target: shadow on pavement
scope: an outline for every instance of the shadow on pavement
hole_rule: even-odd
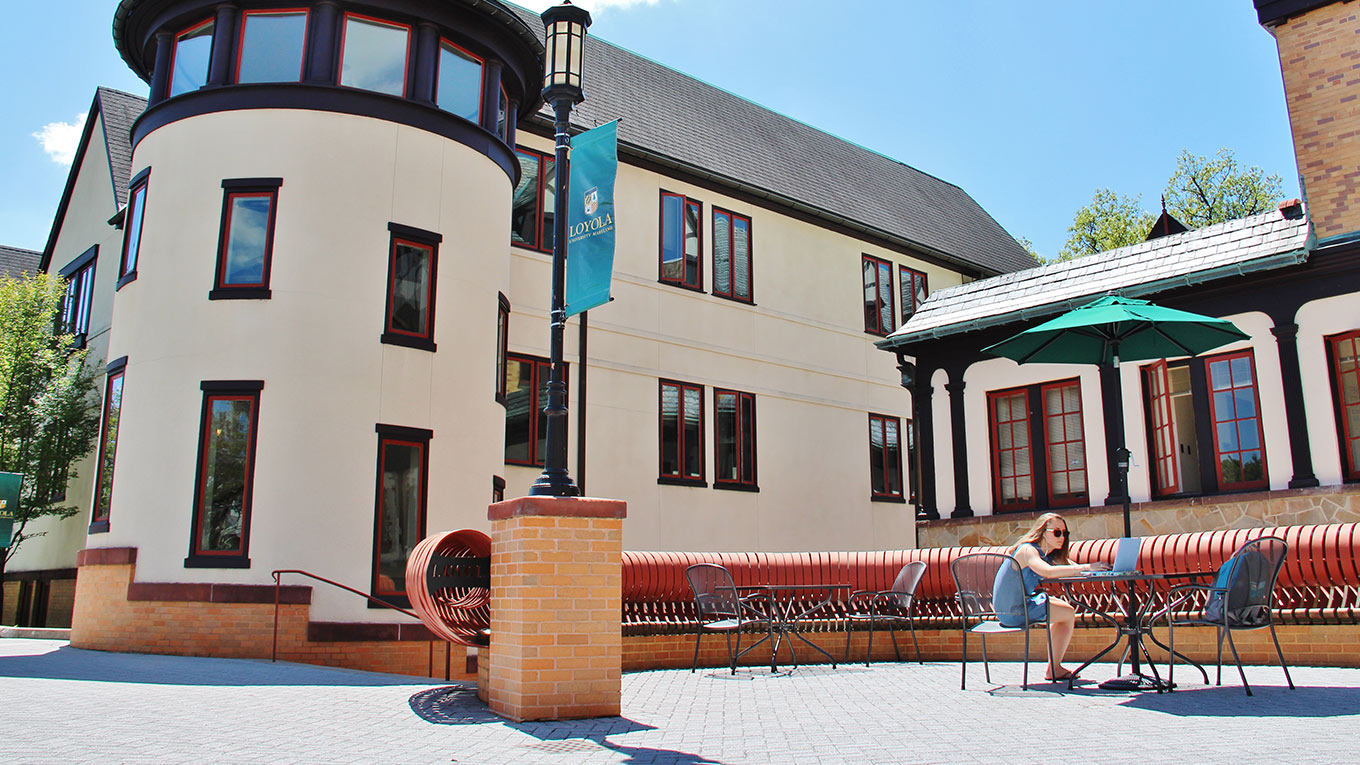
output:
[[[1252,684],[1253,696],[1247,696],[1240,685],[1213,686],[1178,690],[1170,694],[1140,693],[1120,705],[1184,717],[1285,717],[1310,718],[1343,717],[1360,714],[1360,688],[1346,687],[1312,687],[1300,685],[1292,691],[1286,686],[1263,686]]]
[[[51,651],[21,655],[0,656],[0,677],[27,678],[145,684],[202,686],[352,686],[361,687],[411,685],[428,682],[428,679],[381,674],[336,668],[254,659],[234,659],[147,654],[119,653],[79,649],[63,646]]]

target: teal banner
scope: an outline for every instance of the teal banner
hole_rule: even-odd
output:
[[[7,549],[11,542],[13,521],[18,509],[23,475],[12,473],[0,473],[0,549]]]
[[[617,120],[572,137],[570,161],[565,297],[566,315],[571,316],[609,302],[615,246],[614,189],[617,170]]]

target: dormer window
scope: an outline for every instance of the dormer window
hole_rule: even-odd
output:
[[[243,15],[238,52],[236,82],[241,83],[296,82],[302,79],[307,21],[307,11],[299,10],[246,11]]]
[[[410,36],[410,26],[383,21],[353,14],[346,14],[340,56],[340,85],[404,97]]]
[[[172,97],[201,88],[207,81],[211,53],[213,41],[214,21],[209,19],[183,31],[176,36],[171,67],[171,72],[167,95]]]

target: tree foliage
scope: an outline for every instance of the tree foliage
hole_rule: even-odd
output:
[[[1163,193],[1167,211],[1189,228],[1198,228],[1268,211],[1283,195],[1281,178],[1255,166],[1244,167],[1237,160],[1232,150],[1224,148],[1211,156],[1198,156],[1184,149],[1178,158],[1176,169],[1168,180]],[[1066,243],[1056,260],[1065,260],[1144,241],[1157,216],[1142,209],[1139,197],[1120,196],[1109,189],[1098,189],[1090,203],[1077,211]]]
[[[41,517],[68,518],[78,512],[76,507],[61,504],[68,479],[76,477],[71,465],[89,454],[98,436],[99,420],[93,372],[86,368],[87,350],[70,350],[72,336],[58,332],[57,320],[67,287],[64,280],[46,273],[18,278],[0,278],[0,471],[24,474],[23,490],[13,524],[13,538],[0,563],[10,560],[22,542],[45,533],[29,531],[29,524]]]

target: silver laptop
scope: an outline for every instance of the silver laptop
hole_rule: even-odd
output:
[[[1129,537],[1119,539],[1112,570],[1106,571],[1092,571],[1084,572],[1083,575],[1089,577],[1106,577],[1138,573],[1137,567],[1141,538]]]

